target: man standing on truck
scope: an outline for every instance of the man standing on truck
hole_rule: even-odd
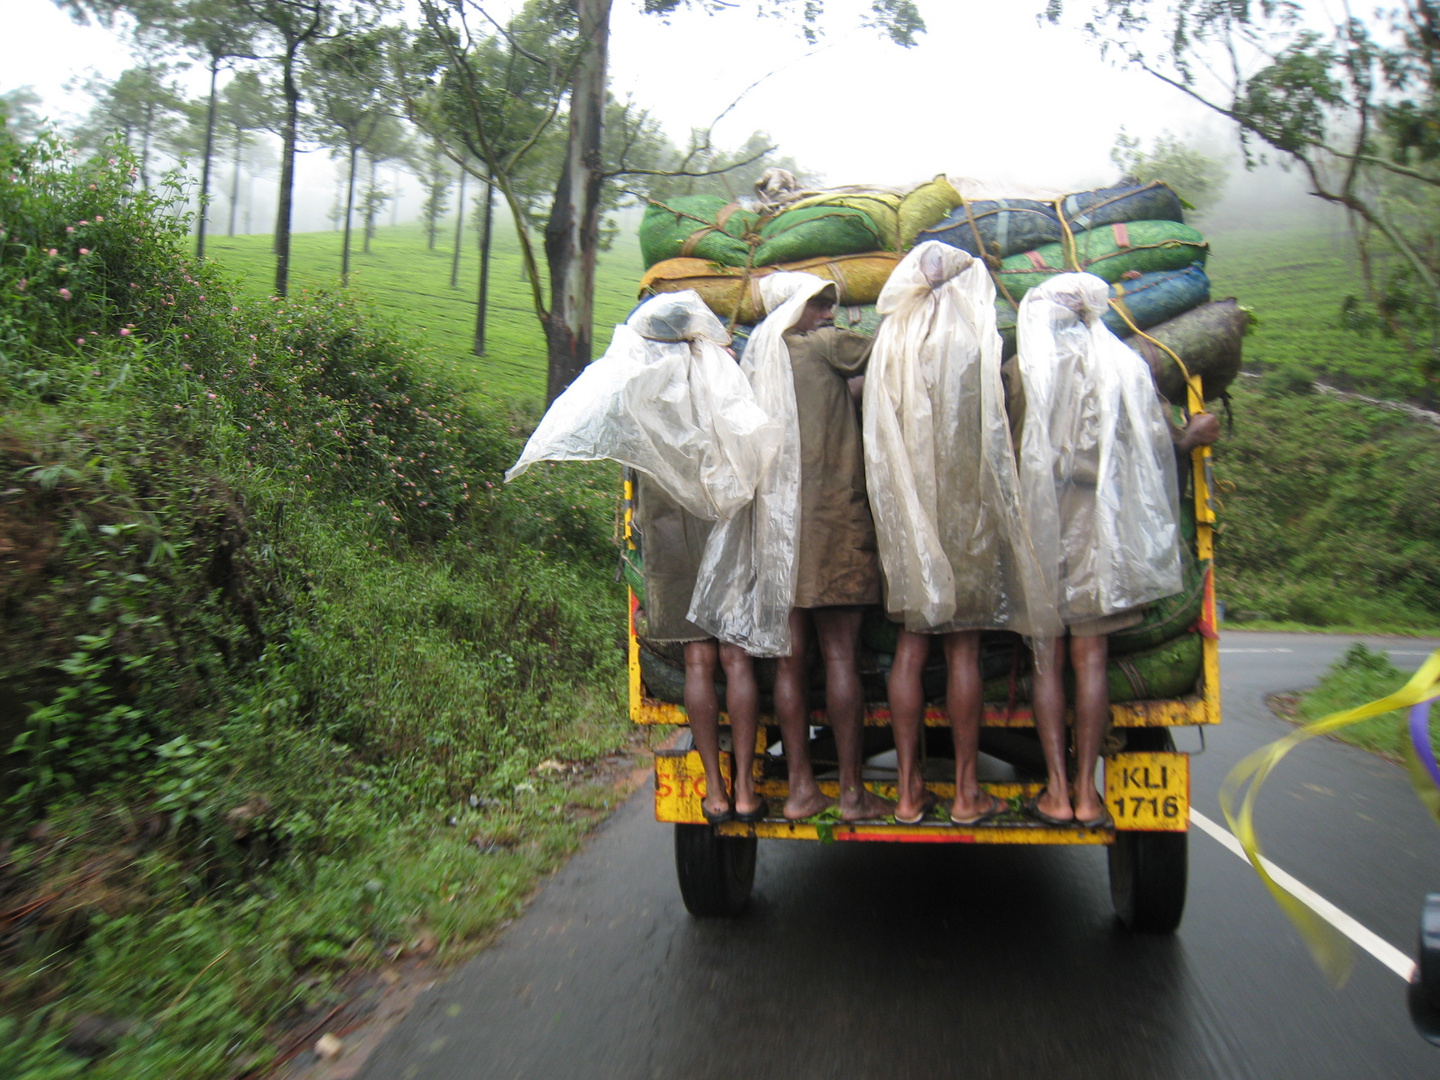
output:
[[[591,363],[547,411],[506,480],[515,478],[535,461],[612,459],[636,470],[634,527],[642,542],[647,642],[681,646],[685,661],[684,703],[708,784],[701,809],[709,822],[764,820],[768,807],[755,790],[752,766],[758,725],[758,704],[753,665],[744,650],[717,640],[686,617],[705,545],[714,524],[749,505],[763,469],[779,448],[780,429],[759,407],[728,346],[731,337],[694,291],[652,297],[637,307],[615,334],[604,356]],[[717,659],[725,668],[736,765],[733,798],[727,793],[720,765],[718,696],[715,681]]]
[[[826,711],[839,754],[841,818],[850,822],[888,815],[892,804],[863,787],[863,699],[857,657],[863,607],[880,601],[879,566],[866,488],[860,430],[848,381],[864,372],[873,341],[865,335],[835,328],[831,322],[838,295],[835,285],[809,273],[775,273],[759,280],[768,315],[751,336],[741,367],[750,375],[758,403],[786,427],[780,453],[761,479],[751,511],[720,524],[712,533],[689,617],[718,636],[755,654],[779,657],[774,696],[790,781],[784,816],[792,821],[809,817],[831,805],[817,785],[809,755],[809,645],[816,640],[825,672]]]
[[[864,441],[868,483],[885,579],[887,615],[900,625],[887,689],[897,756],[897,823],[918,824],[936,800],[924,787],[918,760],[924,705],[922,675],[934,638],[942,640],[947,670],[946,709],[954,740],[955,796],[948,815],[956,825],[978,825],[1006,811],[1007,803],[982,791],[977,776],[978,741],[983,705],[979,650],[982,629],[1012,630],[1025,634],[1040,653],[1064,630],[1044,569],[1037,562],[1020,509],[1019,479],[1006,413],[993,283],[984,264],[958,248],[931,241],[915,247],[889,277],[876,305],[885,318],[875,338],[864,404]]]
[[[1092,274],[1060,274],[1027,292],[1017,318],[1018,351],[1009,368],[1010,418],[1019,451],[1019,470],[1031,535],[1045,565],[1056,569],[1055,594],[1068,632],[1069,658],[1075,672],[1075,769],[1073,802],[1065,768],[1065,697],[1062,675],[1068,649],[1063,636],[1037,657],[1032,706],[1048,769],[1046,789],[1026,806],[1031,816],[1050,825],[1106,826],[1112,821],[1096,783],[1098,760],[1109,720],[1107,635],[1141,622],[1144,605],[1180,590],[1177,464],[1174,452],[1215,441],[1219,425],[1196,416],[1182,433],[1170,426],[1146,361],[1107,330],[1100,319],[1108,308],[1108,286]]]

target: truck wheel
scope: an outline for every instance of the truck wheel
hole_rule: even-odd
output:
[[[690,913],[698,917],[731,917],[739,914],[748,902],[753,885],[758,841],[755,837],[737,837],[721,836],[709,825],[677,824],[675,828],[675,851],[677,876],[684,904]]]
[[[1109,852],[1109,875],[1113,907],[1122,925],[1133,932],[1173,933],[1180,923],[1185,905],[1188,882],[1188,833],[1118,831]],[[1133,729],[1127,733],[1126,749],[1137,751],[1172,751],[1175,744],[1165,729]]]

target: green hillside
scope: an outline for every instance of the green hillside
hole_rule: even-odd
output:
[[[1317,215],[1308,217],[1289,216],[1239,229],[1220,227],[1206,232],[1213,251],[1207,266],[1214,298],[1235,296],[1256,312],[1258,324],[1246,343],[1246,367],[1253,371],[1288,366],[1337,387],[1384,398],[1419,401],[1434,400],[1436,387],[1427,385],[1404,345],[1358,320],[1347,321],[1342,314],[1346,299],[1365,295],[1353,238],[1346,226]]]
[[[454,232],[452,219],[433,251],[427,249],[425,229],[419,224],[377,228],[368,256],[358,236],[353,239],[350,285],[356,293],[425,341],[440,356],[470,364],[483,390],[495,398],[541,403],[545,388],[545,341],[534,312],[513,226],[497,212],[490,275],[486,357],[473,358],[479,261],[475,234],[467,227],[456,288],[450,287]],[[596,355],[607,345],[611,326],[622,321],[635,304],[635,285],[642,271],[637,242],[632,232],[623,232],[613,249],[600,255],[595,311]],[[242,275],[242,288],[250,296],[265,297],[272,291],[275,264],[269,235],[208,238],[207,254],[228,271]],[[291,254],[291,291],[337,288],[341,264],[341,235],[338,231],[295,234]]]

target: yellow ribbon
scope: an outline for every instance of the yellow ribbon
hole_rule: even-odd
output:
[[[1222,785],[1219,800],[1231,830],[1241,844],[1254,869],[1281,908],[1302,935],[1317,964],[1337,987],[1344,984],[1354,964],[1348,939],[1301,900],[1275,882],[1265,867],[1253,821],[1254,802],[1264,781],[1285,755],[1302,741],[1352,725],[1392,710],[1404,709],[1440,695],[1440,650],[1436,650],[1405,686],[1390,695],[1355,708],[1332,713],[1248,755],[1231,770]],[[1423,801],[1431,784],[1412,767],[1412,779]],[[1238,814],[1234,810],[1236,797],[1243,791]]]

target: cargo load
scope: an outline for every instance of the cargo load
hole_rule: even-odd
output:
[[[1178,356],[1189,373],[1201,379],[1205,401],[1221,397],[1239,373],[1242,360],[1243,339],[1252,321],[1252,315],[1233,298],[1198,306],[1145,331],[1145,335],[1121,336],[1127,344],[1150,362],[1158,390],[1173,403],[1183,404],[1187,392],[1184,378],[1170,351]]]
[[[692,257],[725,265],[746,266],[752,249],[743,237],[753,232],[758,222],[758,215],[720,197],[705,195],[676,196],[662,201],[652,200],[647,207],[638,230],[643,264],[648,268],[664,260],[683,257]]]
[[[1172,189],[1159,181],[1143,185],[1130,185],[1072,193],[1055,200],[1004,199],[967,201],[934,227],[922,230],[915,241],[937,240],[979,256],[990,255],[1002,258],[1063,240],[1066,232],[1061,219],[1073,234],[1111,224],[1147,220],[1184,221],[1181,201]]]
[[[718,317],[728,322],[751,325],[763,319],[765,314],[758,287],[758,280],[768,274],[781,271],[801,271],[817,275],[837,284],[840,304],[865,305],[874,303],[900,256],[894,253],[872,252],[859,254],[809,259],[767,267],[746,268],[723,266],[697,258],[669,259],[650,268],[640,280],[640,296],[694,289]]]
[[[998,290],[1017,304],[1027,291],[1052,276],[1077,270],[1092,274],[1111,284],[1121,281],[1127,274],[1179,270],[1197,262],[1203,265],[1208,255],[1208,246],[1199,232],[1184,223],[1170,221],[1140,221],[1128,223],[1118,223],[1073,235],[1073,241],[1050,244],[1003,259],[995,274]]]

